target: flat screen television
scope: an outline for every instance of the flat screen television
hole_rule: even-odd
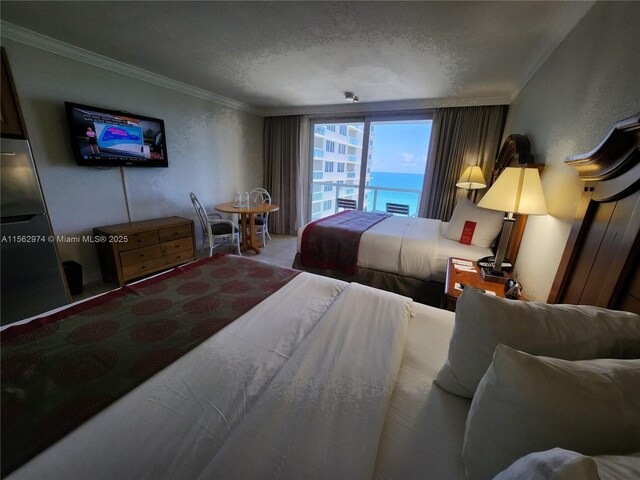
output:
[[[65,102],[73,151],[78,165],[89,166],[130,166],[153,167],[168,167],[168,162],[164,124],[162,120],[125,112]]]

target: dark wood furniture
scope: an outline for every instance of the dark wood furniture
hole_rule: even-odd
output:
[[[98,249],[103,280],[107,282],[117,281],[121,287],[128,281],[140,278],[146,275],[195,260],[195,241],[193,220],[174,216],[149,220],[93,228],[94,236]]]
[[[441,301],[441,308],[451,311],[455,311],[457,299],[463,291],[455,289],[455,284],[466,285],[488,291],[494,292],[498,297],[505,298],[504,291],[504,284],[500,283],[483,281],[477,262],[463,259],[449,258],[447,267],[446,276],[445,289]],[[472,272],[456,269],[454,260],[459,260],[467,262],[471,262],[476,271]]]
[[[26,139],[26,130],[24,126],[15,88],[4,48],[1,49],[1,64],[0,73],[1,77],[0,100],[1,115],[0,120],[0,132],[3,137],[7,137],[19,139]]]
[[[602,143],[589,153],[567,158],[566,163],[576,168],[584,184],[583,193],[569,237],[548,299],[549,303],[585,304],[640,313],[640,242],[638,234],[640,230],[640,114],[618,122]]]
[[[352,199],[342,198],[337,198],[336,203],[337,208],[348,209],[354,210],[357,209],[357,204],[356,200]]]
[[[386,202],[386,213],[390,213],[395,214],[409,216],[409,205],[407,204],[402,204]]]

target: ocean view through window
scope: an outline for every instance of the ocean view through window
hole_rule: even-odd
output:
[[[431,131],[431,119],[421,118],[408,120],[391,119],[382,121],[373,121],[366,119],[361,122],[318,122],[313,124],[313,158],[311,199],[312,205],[310,220],[315,220],[337,213],[337,198],[355,200],[358,209],[368,211],[385,211],[387,202],[409,205],[409,216],[416,216],[421,198]],[[333,168],[335,162],[339,168]]]

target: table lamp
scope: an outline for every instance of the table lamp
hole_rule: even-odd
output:
[[[468,166],[464,171],[460,178],[456,184],[456,187],[465,189],[470,190],[481,189],[486,188],[486,182],[483,176],[482,171],[479,166]]]
[[[547,210],[539,173],[537,168],[522,168],[510,167],[505,169],[485,194],[478,204],[479,207],[506,212],[507,216],[505,217],[493,269],[481,269],[483,280],[496,282],[505,283],[508,276],[501,270],[512,227],[515,222],[514,214],[541,215],[547,214]]]

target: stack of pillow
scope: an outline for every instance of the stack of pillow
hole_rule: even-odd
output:
[[[640,315],[586,306],[544,304],[504,300],[467,288],[457,301],[455,325],[447,361],[438,374],[435,383],[451,393],[473,399],[467,419],[463,451],[466,474],[469,479],[536,479],[548,478],[571,479],[640,478]]]

